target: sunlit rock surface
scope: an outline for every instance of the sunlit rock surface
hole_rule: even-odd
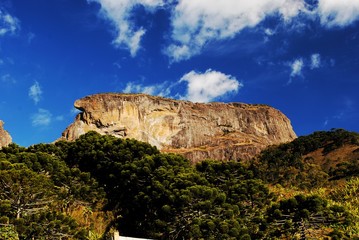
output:
[[[1,148],[5,146],[6,146],[12,142],[12,139],[9,133],[3,128],[4,122],[0,120],[0,148]]]
[[[142,94],[122,94],[108,93],[88,96],[76,101],[74,106],[81,111],[77,116],[75,121],[63,132],[61,139],[73,141],[83,134],[92,130],[102,134],[106,134],[124,138],[132,138],[143,141],[155,146],[163,152],[170,152],[182,154],[193,162],[205,159],[234,160],[242,159],[247,160],[257,154],[268,145],[288,142],[296,138],[289,119],[278,110],[266,105],[256,105],[240,103],[195,103],[170,99]]]

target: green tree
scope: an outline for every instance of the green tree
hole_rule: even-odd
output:
[[[84,228],[79,227],[75,220],[70,217],[55,211],[43,211],[35,214],[30,215],[20,219],[17,219],[14,223],[19,234],[21,239],[32,239],[47,240],[70,239],[87,239],[87,232]]]
[[[216,187],[220,192],[226,196],[223,206],[229,208],[229,210],[225,210],[226,213],[235,213],[229,217],[236,219],[239,231],[237,227],[238,236],[247,235],[251,236],[254,239],[259,239],[263,236],[266,226],[264,216],[267,207],[275,197],[264,184],[261,180],[254,178],[254,174],[240,163],[232,161],[227,162],[213,161],[204,161],[196,165],[198,171],[205,176],[211,186]],[[221,218],[226,221],[226,214]]]
[[[45,145],[41,144],[39,148],[35,146],[27,149],[18,147],[16,145],[0,150],[0,216],[7,217],[9,224],[14,226],[21,239],[84,239],[88,231],[80,227],[70,216],[62,214],[62,212],[71,214],[71,209],[76,209],[72,206],[84,206],[97,208],[96,202],[105,202],[104,192],[95,179],[91,177],[89,173],[85,173],[76,168],[69,168],[63,160],[56,154],[64,154],[64,151],[58,150],[58,146]]]
[[[6,224],[0,223],[0,239],[9,240],[19,240],[19,238],[18,234],[15,229],[14,225],[10,224]]]
[[[20,169],[0,170],[0,205],[9,204],[10,208],[7,214],[14,216],[18,219],[25,215],[31,215],[47,207],[53,201],[54,191],[54,187],[51,181],[45,175],[37,174],[29,169],[23,168],[25,169]]]
[[[316,196],[311,196],[297,195],[293,198],[283,200],[269,208],[267,213],[268,217],[268,221],[271,225],[269,236],[275,237],[273,236],[280,237],[281,236],[294,237],[294,235],[300,235],[302,239],[306,239],[306,235],[309,231],[311,229],[321,228],[327,226],[347,226],[352,224],[353,217],[342,207],[336,206],[338,205],[329,206],[326,200]]]

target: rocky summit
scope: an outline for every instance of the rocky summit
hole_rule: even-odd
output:
[[[124,94],[108,93],[88,96],[76,101],[74,106],[81,111],[77,116],[75,121],[63,132],[61,139],[72,141],[77,139],[81,135],[89,131],[95,131],[101,134],[107,134],[122,138],[131,138],[148,143],[155,146],[163,152],[182,154],[193,162],[197,162],[204,159],[233,160],[247,160],[254,156],[267,146],[291,141],[297,137],[288,118],[278,110],[266,105],[237,103],[196,103],[151,96],[144,94]]]
[[[9,133],[5,130],[4,131],[3,125],[4,125],[3,121],[0,120],[0,148],[4,147],[5,146],[6,146],[12,142],[12,139]]]

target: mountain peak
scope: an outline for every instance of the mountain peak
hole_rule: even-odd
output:
[[[196,103],[142,94],[130,94],[107,93],[91,95],[75,101],[75,107],[82,111],[77,116],[75,121],[62,133],[62,139],[71,141],[75,140],[81,135],[89,131],[95,131],[101,134],[112,135],[123,138],[132,138],[149,143],[155,146],[163,152],[176,153],[182,154],[193,162],[205,159],[234,160],[242,159],[247,160],[259,153],[264,148],[269,145],[288,142],[296,138],[289,119],[278,110],[266,105],[238,103],[221,103],[217,102],[207,103]]]

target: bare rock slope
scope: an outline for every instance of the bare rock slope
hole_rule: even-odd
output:
[[[3,121],[0,120],[0,148],[4,147],[5,146],[6,146],[12,142],[12,139],[9,133],[5,130],[4,131],[3,125],[4,125]]]
[[[292,141],[296,136],[293,130],[289,119],[281,112],[271,107],[264,105],[255,105],[239,103],[210,103],[206,104],[175,100],[142,94],[122,94],[108,93],[88,96],[75,102],[75,107],[81,111],[77,116],[75,121],[63,132],[62,139],[73,141],[83,134],[92,130],[104,134],[137,139],[158,147],[163,152],[171,152],[181,154],[195,162],[205,159],[232,160],[242,159],[246,160],[252,157],[269,145]]]

